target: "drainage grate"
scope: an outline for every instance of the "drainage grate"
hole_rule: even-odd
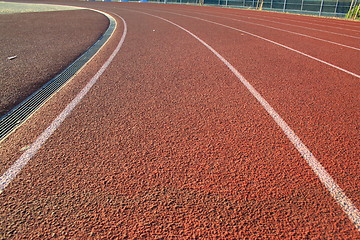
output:
[[[99,38],[95,44],[91,46],[88,50],[77,59],[69,66],[59,74],[44,85],[38,90],[14,108],[0,119],[0,142],[19,126],[33,113],[43,104],[73,76],[92,58],[105,43],[110,37],[116,27],[116,23],[115,19],[106,13],[100,12],[109,18],[110,23],[108,28],[103,35]]]

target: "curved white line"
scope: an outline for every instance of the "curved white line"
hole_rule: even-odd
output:
[[[268,28],[293,34],[301,36],[306,37],[317,40],[329,43],[340,46],[348,48],[355,50],[360,51],[360,48],[358,48],[335,42],[327,40],[312,36],[287,30],[275,27],[265,25],[247,21],[228,17],[214,15],[202,13],[203,12],[197,12],[193,11],[191,12],[187,11],[185,12],[194,13],[192,12],[199,14],[207,16],[215,17],[232,20],[235,21],[247,23],[247,24],[251,24]]]
[[[360,39],[360,37],[353,36],[351,35],[334,32],[329,31],[325,30],[318,29],[304,26],[292,24],[280,22],[278,21],[267,20],[266,18],[270,18],[271,19],[270,17],[265,17],[265,19],[264,20],[264,16],[260,17],[251,17],[247,15],[243,16],[237,15],[239,14],[233,14],[227,13],[224,15],[232,16],[243,17],[248,18],[255,19],[263,21],[271,22],[273,23],[285,25],[289,26],[302,28],[316,31],[328,33],[336,35],[343,36],[350,38]]]
[[[315,25],[323,27],[328,27],[343,30],[347,31],[351,31],[359,33],[360,31],[360,30],[351,29],[347,28],[341,27],[330,25],[321,24],[307,21],[302,21],[291,19],[288,18],[284,19],[278,17],[274,17],[262,16],[265,18],[275,18],[281,20],[285,20],[300,23],[304,23],[312,25]],[[342,26],[350,26],[345,24],[336,22],[335,24]],[[353,27],[357,28],[360,26],[350,25]],[[345,19],[342,21],[346,21]]]
[[[53,121],[48,128],[43,131],[42,133],[35,141],[28,150],[25,151],[20,157],[0,178],[0,192],[1,194],[4,190],[17,175],[22,169],[37,152],[42,146],[61,124],[69,115],[72,111],[81,101],[104,72],[110,64],[116,55],[119,51],[124,42],[127,32],[127,26],[125,20],[121,17],[117,15],[123,21],[124,27],[123,33],[121,39],[116,48],[99,70],[90,80],[86,85],[77,95]]]
[[[358,231],[360,231],[360,212],[352,202],[345,194],[340,187],[306,146],[290,127],[275,110],[247,80],[221,55],[209,45],[193,33],[177,24],[166,19],[158,16],[138,11],[134,11],[158,18],[175,26],[186,32],[196,39],[201,43],[219,58],[234,74],[241,82],[245,86],[264,108],[282,130],[301,155],[306,161],[320,180],[328,190],[332,196],[338,203],[342,207],[343,211],[347,214],[349,219],[353,222]]]
[[[330,63],[302,52],[298,50],[292,48],[285,45],[266,38],[260,36],[246,31],[216,22],[215,22],[197,17],[181,14],[172,12],[164,11],[160,11],[162,12],[166,12],[172,14],[191,18],[200,20],[206,22],[210,23],[224,27],[240,32],[244,33],[249,35],[263,40],[274,44],[287,49],[312,59],[322,63],[334,68],[351,75],[357,78],[360,78],[360,75],[357,74],[343,68],[342,68]],[[145,12],[140,12],[143,13]]]

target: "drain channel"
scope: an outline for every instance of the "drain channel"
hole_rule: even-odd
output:
[[[84,53],[69,66],[59,74],[48,82],[22,102],[15,107],[9,112],[0,119],[0,142],[4,139],[19,126],[24,122],[38,109],[58,90],[67,82],[90,60],[100,49],[106,42],[110,37],[114,31],[116,26],[116,22],[114,18],[108,14],[103,12],[94,10],[95,11],[104,14],[109,20],[109,26],[103,35]]]

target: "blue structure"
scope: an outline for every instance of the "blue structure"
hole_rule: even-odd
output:
[[[262,3],[262,9],[272,11],[276,11],[296,13],[302,14],[313,15],[336,17],[344,17],[349,10],[352,3],[358,6],[360,0],[204,0],[204,5],[208,5],[225,7],[244,8],[257,9]],[[199,4],[201,0],[149,0],[149,2],[166,3],[191,4]]]

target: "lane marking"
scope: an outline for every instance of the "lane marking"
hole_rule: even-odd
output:
[[[297,35],[310,38],[321,41],[348,48],[355,50],[360,51],[360,48],[358,48],[350,46],[335,42],[327,40],[312,36],[287,30],[274,27],[256,23],[238,19],[236,19],[228,17],[213,15],[195,11],[183,11],[183,12],[200,14],[208,16],[215,17],[232,20],[235,21],[242,22],[246,23],[260,26],[264,27],[281,31]]]
[[[168,13],[181,16],[200,20],[206,22],[210,23],[224,27],[243,33],[247,34],[249,35],[263,40],[269,42],[297,53],[329,66],[339,70],[360,79],[360,75],[357,74],[343,68],[339,67],[335,65],[310,55],[282,44],[266,38],[260,36],[246,31],[216,22],[215,22],[197,17],[182,14],[171,12],[158,10],[154,10],[156,11]],[[136,12],[138,11],[134,10],[132,10]],[[146,12],[142,12],[140,13],[144,13]]]
[[[348,217],[354,224],[357,230],[360,231],[360,212],[335,181],[296,134],[285,121],[265,99],[261,95],[228,61],[214,49],[204,41],[190,31],[167,19],[158,16],[143,12],[135,11],[144,14],[163,20],[179,28],[189,34],[201,43],[207,48],[223,62],[234,74],[264,108],[282,130],[311,168],[331,194],[331,195],[341,207]]]
[[[360,39],[360,37],[358,37],[346,34],[334,32],[324,30],[308,27],[292,24],[280,22],[279,21],[275,21],[264,19],[264,17],[251,17],[247,15],[243,16],[237,15],[238,14],[225,13],[227,14],[223,13],[226,15],[231,16],[244,17],[258,20],[270,22],[278,24],[280,24],[294,27],[298,27],[311,30],[322,32],[324,32],[337,35],[344,36],[350,38]],[[211,12],[206,11],[209,13]],[[271,17],[266,17],[269,18]]]
[[[352,31],[359,33],[360,31],[360,30],[352,29],[348,28],[344,28],[343,26],[347,26],[347,27],[351,26],[355,28],[359,28],[359,26],[350,24],[339,23],[337,22],[333,22],[333,24],[340,25],[338,26],[328,25],[324,24],[315,23],[311,21],[302,21],[291,19],[288,18],[284,19],[278,17],[274,17],[262,16],[264,18],[275,18],[280,20],[284,20],[291,21],[299,23],[304,23],[312,25],[317,25],[323,27],[327,27],[339,29],[341,30]],[[354,23],[353,21],[349,21],[348,19],[348,23]],[[347,20],[342,20],[345,21]],[[317,22],[319,22],[318,20]]]
[[[4,190],[17,175],[22,169],[37,152],[62,123],[70,114],[73,110],[81,101],[104,72],[110,64],[119,51],[123,44],[127,33],[127,25],[124,19],[118,15],[114,14],[122,20],[124,27],[123,33],[119,43],[113,52],[99,70],[90,80],[86,85],[77,95],[53,121],[42,133],[35,141],[28,150],[25,151],[20,157],[0,178],[0,195]]]

